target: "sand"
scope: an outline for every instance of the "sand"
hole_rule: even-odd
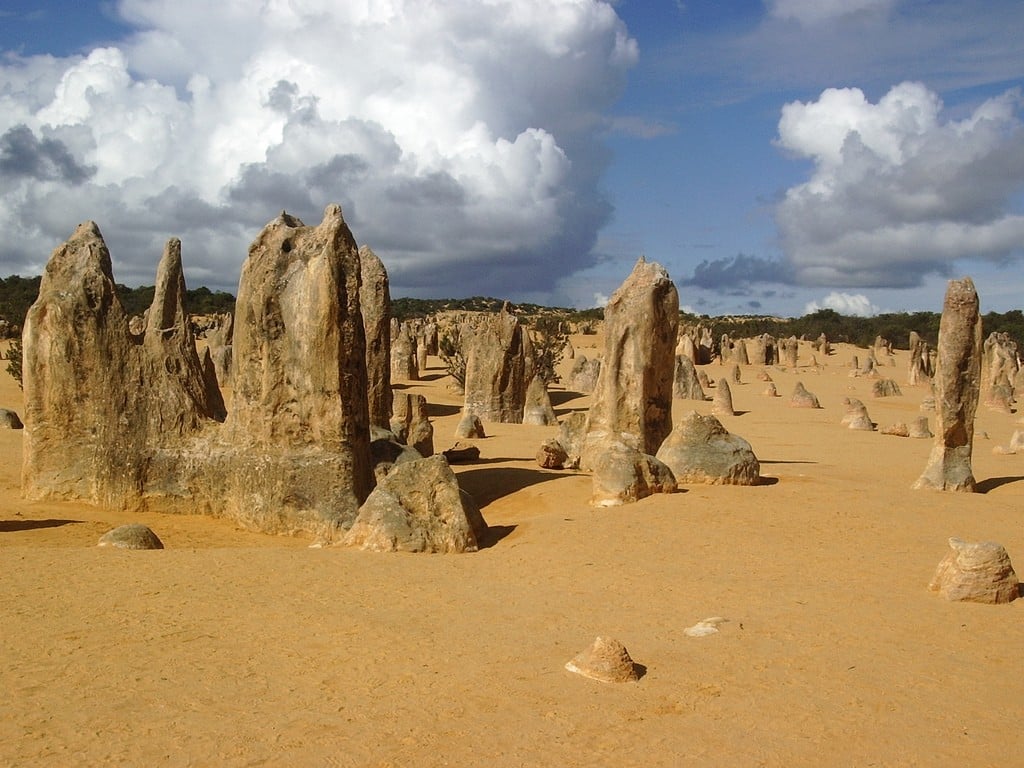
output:
[[[21,433],[0,429],[0,765],[323,766],[1006,766],[1022,761],[1020,654],[1024,643],[1024,599],[1002,606],[949,603],[926,590],[951,536],[1001,542],[1024,574],[1024,455],[993,455],[992,447],[1007,443],[1020,417],[979,407],[974,455],[977,495],[910,490],[925,465],[931,442],[848,430],[841,423],[844,396],[860,397],[880,427],[915,418],[926,389],[906,386],[907,352],[881,370],[902,384],[903,396],[873,400],[870,379],[849,378],[849,360],[866,352],[841,345],[814,369],[807,347],[797,370],[770,369],[782,398],[763,398],[758,366],[743,367],[743,383],[731,387],[738,415],[722,422],[749,441],[762,464],[763,485],[755,487],[689,486],[679,493],[609,510],[589,508],[590,478],[572,471],[541,471],[532,457],[557,428],[490,424],[480,463],[456,469],[496,533],[492,547],[460,556],[371,554],[239,530],[228,520],[154,513],[135,516],[75,503],[27,502],[20,497]],[[569,673],[563,665],[601,634],[618,639],[647,671],[637,683],[604,684]],[[452,443],[461,400],[449,390],[439,362],[432,359],[425,381],[403,385],[428,397],[439,451]],[[96,548],[100,535],[122,522],[145,522],[164,540],[165,551],[135,552]],[[822,401],[821,410],[790,409],[788,397],[798,379]],[[588,407],[588,398],[554,388],[558,415]],[[0,371],[0,405],[22,411],[20,390]],[[717,633],[694,639],[683,631],[708,617],[725,617]],[[674,410],[710,413],[711,402],[675,401]],[[593,356],[598,337],[574,338],[580,352]],[[705,368],[714,382],[730,369],[713,364]]]

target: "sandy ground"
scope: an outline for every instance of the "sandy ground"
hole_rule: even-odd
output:
[[[1007,443],[1020,417],[979,408],[973,465],[981,493],[959,494],[909,490],[923,469],[932,442],[848,430],[840,424],[843,396],[860,397],[881,427],[916,416],[925,389],[906,387],[906,351],[884,370],[903,387],[902,397],[871,399],[871,380],[848,377],[852,348],[842,346],[816,370],[803,347],[798,370],[770,369],[782,398],[765,399],[753,365],[732,390],[739,415],[722,421],[750,442],[762,463],[763,485],[745,488],[696,486],[615,509],[591,509],[589,476],[538,469],[535,450],[556,428],[490,424],[480,463],[457,470],[498,535],[493,547],[462,556],[390,555],[308,547],[309,541],[243,532],[226,520],[155,514],[131,516],[79,504],[27,502],[20,497],[21,434],[0,429],[0,766],[325,766],[1004,766],[1024,764],[1020,662],[1024,639],[1024,599],[1005,606],[948,603],[925,588],[952,537],[1002,542],[1024,576],[1024,455],[994,455],[991,448]],[[601,633],[619,639],[647,672],[638,683],[607,685],[567,673],[562,665]],[[425,381],[405,385],[429,397],[439,451],[451,444],[460,403],[434,360]],[[100,534],[128,520],[149,524],[166,543],[164,551],[128,552],[96,548]],[[797,379],[820,398],[822,410],[791,409],[786,403]],[[717,634],[695,640],[682,630],[711,615],[729,619]],[[17,385],[0,371],[0,405],[22,411]],[[588,399],[555,388],[558,414],[588,407]],[[710,403],[676,401],[674,410],[710,412]],[[596,337],[580,337],[580,352],[593,356]],[[729,369],[705,366],[713,381]]]

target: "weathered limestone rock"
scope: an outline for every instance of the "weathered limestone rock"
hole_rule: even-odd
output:
[[[465,409],[477,414],[484,422],[522,423],[528,383],[533,374],[532,366],[527,367],[528,337],[515,315],[504,307],[500,313],[484,318],[473,328],[464,330],[463,340],[466,348]]]
[[[681,419],[659,449],[656,457],[670,468],[678,484],[699,483],[710,484],[755,485],[759,480],[759,463],[749,443],[741,437],[729,433],[715,416],[703,416],[692,410]]]
[[[360,509],[358,516],[342,540],[343,545],[365,550],[446,553],[475,552],[486,534],[487,526],[479,510],[468,495],[461,492],[456,478],[444,457],[439,456],[398,464],[374,490]]]
[[[640,259],[627,279],[614,293],[605,310],[605,353],[589,417],[588,433],[581,457],[581,466],[585,469],[596,467],[595,457],[612,444],[623,443],[643,454],[653,454],[671,430],[672,389],[678,321],[678,293],[667,272],[659,265]]]
[[[472,463],[479,460],[481,453],[479,448],[474,445],[457,441],[454,445],[442,452],[443,457],[448,461],[449,465],[459,463]]]
[[[178,240],[169,241],[159,267],[155,293],[143,338],[133,336],[115,290],[109,252],[96,224],[90,221],[79,226],[69,240],[54,251],[42,277],[38,298],[28,312],[23,333],[25,418],[23,482],[26,496],[33,499],[52,497],[83,500],[118,508],[140,507],[146,482],[174,480],[150,463],[157,445],[178,442],[198,432],[207,421],[224,419],[223,399],[205,378],[183,307],[184,289]]]
[[[706,371],[699,369],[697,371],[697,378],[700,385],[704,390],[711,389],[713,385],[711,383]]]
[[[778,397],[780,396],[777,390],[776,386],[773,382],[769,382],[764,389],[761,394],[767,397]]]
[[[486,437],[484,426],[481,420],[475,413],[469,412],[464,412],[456,428],[455,437],[458,438],[470,439],[475,438],[477,439]]]
[[[798,361],[798,357],[799,343],[795,336],[790,337],[779,341],[779,346],[781,354],[781,359],[783,363],[789,367],[793,368],[797,367]]]
[[[391,344],[390,355],[390,377],[392,382],[403,381],[419,381],[419,371],[416,347],[417,343],[413,330],[409,324],[401,322],[395,318],[391,318],[389,330]]]
[[[680,334],[676,349],[676,356],[685,356],[690,360],[691,364],[696,361],[697,353],[697,348],[693,337],[686,332]]]
[[[844,398],[845,413],[841,423],[847,425],[849,429],[856,430],[873,431],[875,426],[871,419],[863,402],[855,398]]]
[[[284,213],[265,227],[250,248],[240,281],[233,341],[233,409],[222,427],[223,401],[199,359],[183,303],[185,291],[178,240],[170,240],[162,258],[143,337],[133,336],[115,293],[109,254],[95,223],[83,224],[50,260],[26,328],[26,383],[25,492],[31,497],[58,496],[123,508],[145,508],[225,515],[246,526],[268,532],[308,532],[328,539],[351,523],[372,485],[364,334],[359,302],[360,267],[356,247],[338,206],[329,206],[319,227],[310,227]]]
[[[910,437],[918,439],[930,438],[934,437],[928,425],[928,420],[927,416],[918,416],[910,424],[908,428]]]
[[[364,245],[359,250],[361,284],[359,289],[360,307],[366,344],[367,396],[370,424],[378,426],[389,425],[392,407],[391,368],[391,305],[388,274],[381,260],[368,246]]]
[[[584,394],[591,394],[596,386],[601,367],[601,361],[597,359],[589,359],[581,354],[576,359],[570,371],[567,384],[567,389]]]
[[[705,401],[707,398],[701,385],[691,358],[684,355],[677,354],[675,360],[675,366],[673,386],[673,394],[675,398]]]
[[[633,447],[620,443],[606,443],[604,448],[594,460],[592,482],[593,493],[590,504],[597,507],[607,507],[636,502],[655,493],[674,493],[677,489],[677,483],[670,469],[654,456],[642,453]]]
[[[909,336],[910,359],[908,369],[908,384],[915,385],[929,382],[934,372],[929,345],[917,332],[912,331]]]
[[[903,437],[909,437],[909,428],[905,423],[899,422],[898,423],[885,427],[880,430],[880,433],[885,435]]]
[[[351,523],[373,483],[369,443],[365,340],[359,300],[360,265],[357,247],[337,205],[329,205],[319,226],[308,226],[284,212],[265,227],[252,244],[240,278],[234,333],[233,404],[225,426],[228,486],[226,497],[227,514],[245,525],[268,532],[306,531],[327,538]]]
[[[564,468],[569,459],[568,454],[563,446],[556,440],[551,439],[544,442],[537,451],[536,460],[540,467],[550,469],[560,469]]]
[[[809,408],[819,408],[821,407],[816,396],[807,390],[802,382],[797,382],[789,402],[790,407]]]
[[[594,680],[613,683],[632,682],[640,679],[640,671],[623,645],[613,638],[598,636],[592,644],[566,663],[565,668],[569,671]]]
[[[16,412],[12,410],[4,408],[0,408],[0,428],[12,429],[17,430],[23,429],[23,424],[20,418]]]
[[[735,416],[730,385],[725,378],[721,378],[718,382],[714,392],[712,410],[716,416]]]
[[[558,421],[552,405],[546,383],[541,377],[534,375],[531,380],[526,392],[522,423],[541,426],[556,425]]]
[[[558,441],[565,449],[570,459],[578,463],[587,432],[587,414],[579,410],[568,415],[560,424]]]
[[[898,384],[892,379],[879,379],[873,383],[872,396],[876,398],[895,396],[901,396],[902,394]]]
[[[971,278],[949,281],[940,324],[936,375],[934,381],[937,410],[935,442],[925,471],[912,487],[974,492],[975,488],[971,459],[975,415],[979,397],[981,365],[981,321],[978,296]]]
[[[429,419],[426,397],[422,395],[403,392],[394,393],[392,404],[394,414],[390,422],[391,431],[396,435],[399,441],[416,449],[422,457],[426,458],[434,454],[433,427]]]
[[[153,550],[164,549],[164,545],[157,535],[147,526],[140,524],[126,524],[113,529],[102,536],[98,542],[98,546],[134,550]]]
[[[741,370],[739,364],[735,364],[732,369],[730,374],[730,378],[733,383],[737,384],[741,383]]]
[[[741,339],[734,342],[734,359],[737,365],[748,365],[750,364],[748,352],[745,340]]]
[[[775,339],[767,334],[763,334],[752,339],[752,350],[750,353],[750,363],[756,365],[772,365],[778,362],[776,354],[777,348]]]
[[[370,457],[375,480],[378,484],[391,471],[395,464],[422,459],[423,457],[416,449],[401,442],[395,434],[389,430],[371,425]]]
[[[1009,557],[1003,546],[994,542],[966,542],[956,538],[950,538],[949,543],[951,550],[939,565],[928,588],[951,601],[965,601],[995,604],[1009,603],[1020,596],[1020,586]]]

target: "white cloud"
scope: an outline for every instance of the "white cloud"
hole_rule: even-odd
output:
[[[788,190],[775,212],[787,261],[797,281],[804,284],[861,287],[902,287],[919,285],[927,274],[948,274],[957,260],[976,259],[1004,263],[1024,255],[1024,215],[1018,197],[1024,186],[1024,125],[1020,117],[1022,101],[1018,90],[984,101],[962,120],[944,119],[941,100],[920,83],[897,84],[874,105],[857,89],[827,89],[816,102],[786,104],[780,120],[778,144],[795,155],[813,160],[814,169],[807,181]]]
[[[453,0],[441,4],[422,0],[272,0],[259,4],[189,0],[121,0],[117,10],[137,31],[120,44],[68,59],[7,57],[0,65],[0,225],[18,237],[0,245],[0,269],[22,272],[40,263],[82,218],[96,219],[108,240],[120,281],[149,282],[166,237],[181,236],[186,269],[229,287],[258,228],[284,208],[315,224],[327,202],[340,202],[358,242],[371,244],[391,270],[393,286],[439,295],[472,293],[497,284],[509,292],[554,283],[557,276],[591,265],[595,235],[611,211],[597,184],[607,158],[599,143],[608,121],[602,116],[619,94],[638,50],[610,4],[599,0]],[[18,158],[27,146],[39,156]]]
[[[843,17],[856,14],[886,12],[894,5],[895,0],[767,0],[769,14],[778,18],[795,20],[804,25],[812,26]]]
[[[810,314],[823,309],[831,309],[843,315],[852,316],[867,317],[879,314],[880,309],[876,306],[863,294],[852,294],[834,291],[819,301],[811,301],[804,307],[804,314]]]

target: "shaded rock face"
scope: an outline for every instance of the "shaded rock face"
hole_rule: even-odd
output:
[[[872,392],[872,396],[876,398],[898,396],[902,395],[899,385],[892,379],[879,379],[873,383]]]
[[[934,372],[931,351],[927,342],[917,332],[912,331],[909,336],[910,359],[908,369],[908,384],[915,385],[926,383],[931,380]]]
[[[383,263],[369,247],[364,245],[358,250],[361,282],[359,292],[366,347],[367,396],[370,424],[384,427],[389,423],[392,405],[391,374],[391,317],[389,279]]]
[[[982,349],[980,312],[978,296],[971,278],[949,281],[940,322],[936,373],[934,379],[936,414],[935,442],[925,471],[912,487],[974,492],[976,486],[971,463],[975,415],[979,399]]]
[[[521,423],[526,399],[526,390],[533,373],[532,366],[527,363],[531,354],[527,335],[515,316],[504,308],[497,314],[483,319],[471,329],[464,330],[463,342],[466,350],[465,411],[477,414],[483,422],[510,423]]]
[[[461,418],[456,428],[455,435],[456,438],[482,438],[486,437],[485,430],[482,422],[476,414],[469,412],[465,412]]]
[[[696,483],[709,484],[754,485],[759,482],[759,463],[749,443],[741,437],[729,433],[715,416],[703,416],[692,410],[677,423],[658,451],[657,458],[670,468],[678,484]]]
[[[1009,603],[1020,596],[1020,586],[1009,557],[1003,546],[994,542],[966,542],[956,538],[949,538],[950,551],[939,565],[928,588],[951,601],[965,601],[995,604]]]
[[[12,410],[4,408],[0,408],[0,428],[12,429],[17,430],[23,429],[23,423],[17,413]]]
[[[24,483],[27,496],[76,498],[120,508],[156,507],[161,510],[225,515],[248,527],[268,532],[313,532],[328,539],[351,522],[372,487],[363,328],[359,304],[359,264],[355,244],[337,206],[329,206],[319,227],[308,227],[285,213],[267,225],[252,245],[240,279],[233,343],[233,407],[223,426],[223,402],[205,377],[185,315],[179,244],[171,240],[162,259],[144,336],[132,336],[114,290],[109,254],[94,223],[84,225],[52,256],[25,331],[27,424]]]
[[[447,553],[476,552],[487,531],[487,525],[472,499],[461,491],[456,478],[443,456],[438,455],[430,458],[398,464],[374,490],[360,509],[358,516],[342,540],[341,544],[366,550]]]
[[[778,362],[776,354],[777,346],[774,338],[765,333],[752,339],[752,348],[750,351],[750,363],[756,365],[771,365]]]
[[[393,399],[394,415],[390,423],[391,430],[399,441],[414,448],[423,457],[428,457],[434,454],[433,427],[429,419],[426,399],[423,395],[401,392],[395,394]]]
[[[544,442],[538,450],[535,458],[540,467],[550,469],[562,469],[568,461],[568,455],[564,447],[556,440],[551,439]]]
[[[698,377],[696,370],[691,358],[685,355],[676,354],[676,358],[673,385],[673,397],[677,398],[703,401],[707,399]]]
[[[224,402],[204,375],[183,306],[184,288],[178,240],[169,241],[159,266],[155,294],[143,336],[133,336],[115,290],[109,253],[96,223],[87,222],[79,226],[69,240],[54,251],[41,280],[38,298],[28,312],[23,332],[25,417],[23,487],[28,498],[74,498],[121,508],[139,506],[154,446],[178,441],[198,432],[207,421],[224,419]]]
[[[605,310],[605,352],[589,416],[588,432],[581,465],[586,469],[595,465],[588,457],[601,452],[601,445],[621,442],[645,454],[653,454],[671,430],[672,390],[678,322],[678,292],[663,267],[640,259],[625,282],[614,293]]]
[[[733,358],[738,365],[749,365],[750,363],[746,342],[741,338],[734,343],[734,349]]]
[[[134,550],[153,550],[164,549],[164,545],[157,535],[147,526],[140,524],[126,524],[113,529],[102,536],[98,542],[98,546]]]

